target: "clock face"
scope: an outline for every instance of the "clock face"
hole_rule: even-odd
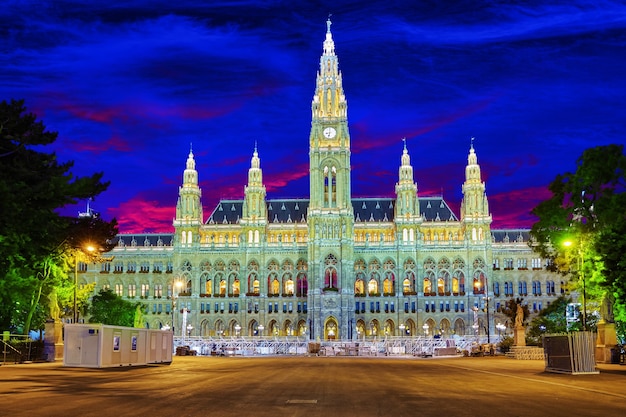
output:
[[[324,129],[323,134],[325,138],[330,138],[328,139],[335,137],[336,133],[336,131],[335,129],[331,127],[328,127]]]

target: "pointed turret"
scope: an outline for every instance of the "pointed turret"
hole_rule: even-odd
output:
[[[248,183],[244,191],[245,195],[243,209],[243,218],[247,220],[255,222],[256,221],[266,220],[267,216],[267,212],[265,200],[266,194],[266,189],[262,181],[262,171],[260,167],[260,159],[257,150],[255,145],[255,147],[251,161],[251,166],[248,172]]]
[[[251,161],[251,166],[248,172],[248,183],[244,190],[245,195],[243,204],[241,224],[243,228],[249,244],[259,244],[262,240],[262,236],[265,232],[265,227],[267,222],[266,190],[262,180],[262,171],[260,167],[260,160],[255,144],[255,147]]]
[[[198,233],[203,217],[201,199],[201,192],[198,182],[198,173],[195,168],[195,162],[192,150],[190,150],[183,175],[183,184],[179,189],[179,195],[176,208],[176,217],[173,224],[176,229],[176,237],[184,245],[188,246],[195,242],[198,242]]]
[[[469,230],[471,224],[472,236],[472,240],[481,240],[488,239],[490,235],[489,229],[492,219],[489,210],[488,202],[485,190],[485,184],[481,179],[481,173],[476,154],[473,145],[473,137],[465,172],[465,181],[462,187],[463,197],[461,204],[461,221],[466,224],[466,230]]]
[[[410,159],[406,145],[406,139],[403,139],[404,145],[403,153],[401,159],[401,164],[399,170],[399,180],[395,187],[396,195],[395,218],[399,221],[410,219],[419,215],[419,208],[417,196],[417,185],[414,181],[413,172],[413,168],[411,164]]]

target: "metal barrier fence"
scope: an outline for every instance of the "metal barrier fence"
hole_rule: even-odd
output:
[[[419,337],[390,337],[379,339],[324,341],[315,341],[304,338],[292,337],[225,337],[218,338],[208,337],[174,337],[174,349],[177,354],[188,355],[215,356],[246,356],[269,355],[309,355],[313,354],[321,356],[423,356],[421,357],[456,355],[461,354],[465,351],[470,353],[487,344],[486,337],[476,336],[453,337],[442,339],[421,336]]]
[[[22,335],[17,335],[4,333],[2,339],[0,339],[0,345],[2,348],[1,357],[2,363],[20,363],[32,361],[37,361],[42,359],[43,349],[43,342],[33,340],[26,336]]]
[[[599,373],[595,365],[595,342],[596,338],[594,332],[587,332],[583,331],[564,334],[544,335],[543,342],[545,355],[546,371],[550,372],[580,374],[595,374]]]

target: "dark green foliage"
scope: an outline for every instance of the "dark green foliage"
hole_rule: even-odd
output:
[[[532,320],[528,329],[528,335],[532,337],[540,337],[544,334],[548,334],[563,333],[567,332],[566,311],[567,305],[572,302],[571,297],[561,295],[546,308],[540,311],[538,315]]]
[[[509,336],[506,336],[502,338],[502,339],[497,345],[498,348],[501,353],[507,353],[511,348],[514,344],[514,338]]]
[[[587,149],[576,162],[576,171],[558,175],[549,186],[552,197],[538,205],[532,212],[539,219],[531,228],[532,248],[544,257],[552,259],[555,270],[568,274],[573,281],[573,287],[581,294],[584,280],[588,314],[587,321],[592,326],[596,318],[595,314],[607,292],[615,297],[614,314],[617,321],[626,321],[626,227],[626,158],[623,145],[614,144]],[[567,239],[572,245],[567,249],[563,244]]]
[[[135,323],[135,315],[137,311],[141,309],[141,303],[137,302],[133,303],[123,299],[109,289],[101,289],[93,298],[88,311],[90,315],[89,322],[110,325],[133,327]]]
[[[72,249],[76,248],[76,243],[97,230],[99,235],[89,237],[102,248],[106,240],[114,237],[117,232],[115,221],[107,222],[93,218],[94,224],[60,215],[57,210],[83,199],[91,198],[105,191],[109,184],[101,181],[103,174],[99,172],[89,177],[77,178],[70,172],[74,162],[59,163],[56,154],[42,152],[43,148],[56,140],[57,133],[47,131],[42,122],[36,120],[36,116],[26,112],[23,101],[0,102],[0,214],[0,299],[0,328],[18,332],[27,333],[31,327],[42,328],[44,320],[48,313],[48,295],[54,287],[69,279],[68,275],[71,271]]]
[[[615,317],[616,321],[626,322],[626,220],[620,221],[616,219],[615,223],[601,231],[596,245],[598,252],[602,254],[602,259],[604,263],[604,269],[603,273],[606,284],[618,304],[614,308]],[[626,211],[626,207],[622,208]]]

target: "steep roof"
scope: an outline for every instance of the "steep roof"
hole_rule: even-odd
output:
[[[356,222],[391,222],[394,218],[395,198],[352,198],[352,204]],[[266,201],[269,223],[305,223],[309,203],[309,199],[274,199]],[[419,197],[420,213],[426,221],[458,221],[457,217],[442,197]],[[243,200],[221,200],[211,213],[206,224],[238,224],[242,216]]]

